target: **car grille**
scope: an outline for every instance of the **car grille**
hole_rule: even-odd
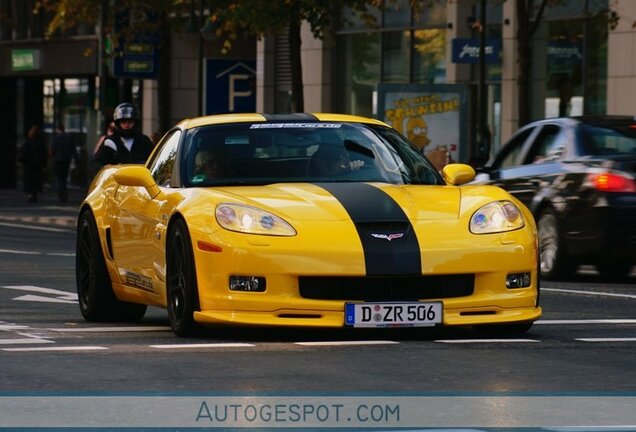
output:
[[[337,300],[386,301],[399,301],[470,296],[474,290],[474,274],[460,274],[458,275],[407,276],[357,277],[299,277],[299,289],[301,297],[310,299]]]

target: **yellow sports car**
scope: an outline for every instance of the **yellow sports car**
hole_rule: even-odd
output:
[[[346,115],[326,114],[265,115],[261,114],[227,114],[183,120],[164,136],[145,165],[106,166],[96,177],[78,215],[76,274],[81,313],[87,321],[130,321],[142,318],[148,304],[167,308],[170,325],[177,336],[191,335],[200,325],[219,324],[323,327],[492,326],[502,330],[525,331],[540,317],[537,231],[532,215],[519,201],[497,186],[467,185],[476,175],[470,165],[448,164],[441,174],[402,135],[378,120]]]

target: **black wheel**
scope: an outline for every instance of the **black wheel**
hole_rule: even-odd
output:
[[[135,303],[124,302],[120,301],[116,301],[114,309],[113,318],[115,321],[124,322],[135,322],[141,320],[145,314],[147,309],[147,305]]]
[[[173,331],[177,336],[190,336],[196,333],[199,328],[194,319],[194,311],[199,310],[198,297],[198,291],[196,277],[196,272],[190,238],[185,221],[177,220],[171,228],[166,245],[167,255],[167,305],[169,321]]]
[[[600,274],[605,278],[611,280],[621,280],[626,278],[630,275],[633,265],[632,261],[621,259],[615,259],[613,260],[603,260],[596,263],[596,267]]]
[[[553,279],[566,278],[572,275],[577,268],[565,255],[562,237],[559,230],[557,218],[552,211],[546,211],[539,216],[538,226],[538,230],[540,254],[540,269],[542,277],[549,279]]]
[[[142,318],[146,310],[146,305],[136,304],[118,301],[112,290],[112,286],[102,251],[94,217],[90,211],[85,211],[80,216],[77,233],[76,266],[76,281],[80,310],[85,320],[90,321],[134,321]]]

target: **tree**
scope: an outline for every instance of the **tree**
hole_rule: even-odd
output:
[[[181,25],[182,20],[167,18],[183,16],[186,6],[183,0],[116,0],[116,8],[113,0],[39,0],[35,7],[34,13],[44,13],[51,14],[46,36],[50,37],[81,24],[99,27],[100,39],[103,43],[102,50],[97,56],[102,62],[98,65],[100,78],[105,79],[105,71],[117,44],[122,43],[133,38],[138,34],[159,34],[160,44],[166,45],[169,40],[168,34],[171,28],[177,25]],[[168,100],[169,76],[166,72],[170,71],[165,65],[167,49],[161,50],[162,59],[158,73],[160,106],[159,113],[159,121],[160,129],[164,131],[171,127],[168,109],[169,105]],[[158,18],[154,20],[138,20],[134,24],[121,27],[118,34],[114,35],[115,22],[117,14],[126,10],[150,12]],[[106,109],[104,97],[105,89],[103,83],[100,89],[100,110],[103,115],[102,121],[106,121]]]
[[[371,27],[377,24],[369,9],[390,7],[397,4],[394,0],[181,0],[116,0],[117,7],[106,8],[107,22],[112,26],[115,11],[128,7],[143,7],[153,9],[163,17],[162,21],[145,23],[150,29],[159,28],[164,32],[174,29],[183,28],[184,16],[194,13],[194,5],[205,5],[210,20],[216,28],[216,36],[224,40],[224,51],[230,52],[232,41],[243,35],[262,37],[286,32],[289,40],[292,84],[292,111],[300,112],[304,110],[301,52],[301,24],[306,21],[315,37],[322,38],[328,29],[336,24],[344,8],[348,8],[360,17]],[[530,87],[532,60],[532,44],[533,38],[542,21],[546,7],[564,2],[562,0],[495,0],[515,2],[518,26],[517,33],[517,50],[519,66],[517,79],[519,124],[523,125],[531,120],[531,107]],[[96,24],[99,17],[100,4],[114,0],[40,0],[40,8],[52,10],[55,18],[51,21],[50,31],[71,27],[79,22]],[[435,0],[408,0],[415,14],[419,14]],[[608,26],[615,27],[619,17],[610,7],[606,12]]]
[[[308,22],[315,37],[322,38],[326,29],[334,23],[334,18],[340,18],[343,7],[347,7],[359,14],[366,22],[373,22],[372,14],[367,13],[367,6],[380,7],[383,0],[207,0],[137,0],[118,0],[115,7],[100,7],[109,2],[102,0],[41,0],[38,9],[53,11],[53,18],[49,27],[49,33],[72,27],[81,22],[97,25],[100,16],[96,11],[104,10],[107,25],[112,28],[116,11],[128,8],[150,8],[163,18],[172,17],[160,21],[143,23],[148,31],[158,30],[167,31],[167,23],[173,28],[183,28],[183,15],[195,14],[195,3],[201,7],[205,5],[211,21],[216,28],[217,37],[224,39],[224,51],[229,52],[232,41],[237,39],[240,35],[260,37],[287,32],[289,42],[292,82],[292,111],[299,112],[304,111],[304,97],[302,75],[301,48],[301,25],[304,21]],[[132,33],[132,29],[124,29],[128,34]]]
[[[301,49],[301,25],[305,21],[309,24],[314,37],[322,39],[327,29],[335,24],[335,19],[339,19],[344,8],[349,8],[369,23],[373,22],[372,15],[366,11],[368,6],[379,7],[383,4],[381,0],[233,0],[210,0],[212,14],[209,19],[219,27],[219,35],[224,35],[229,39],[236,38],[236,34],[245,34],[260,37],[287,32],[290,54],[292,90],[291,95],[291,112],[302,112],[304,108],[304,98],[302,74]]]

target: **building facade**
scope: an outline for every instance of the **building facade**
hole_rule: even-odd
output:
[[[308,25],[303,28],[303,69],[306,97],[305,111],[336,111],[377,117],[390,121],[382,111],[387,108],[382,87],[404,85],[407,97],[396,99],[395,104],[417,103],[410,108],[425,112],[425,100],[441,100],[435,89],[456,86],[466,94],[464,122],[457,125],[466,137],[458,144],[466,148],[459,153],[465,161],[478,156],[483,160],[499,148],[519,127],[518,90],[521,63],[517,47],[520,22],[515,1],[486,2],[486,14],[481,16],[480,1],[441,1],[429,6],[418,16],[412,11],[407,0],[393,2],[384,12],[376,11],[377,29],[372,29],[355,18],[348,20],[322,41],[313,40]],[[548,4],[536,29],[531,35],[531,49],[529,62],[530,112],[531,120],[547,117],[590,114],[636,114],[636,105],[628,90],[636,78],[635,61],[632,46],[635,31],[636,2],[626,0],[565,0],[555,6]],[[275,111],[285,105],[278,102],[283,91],[276,68],[277,42],[271,38],[258,42],[258,108],[265,111]],[[485,34],[486,46],[493,49],[493,56],[488,53],[484,72],[480,71],[478,57],[469,62],[460,59],[462,47],[477,55],[482,28]],[[481,154],[477,135],[480,111],[484,112],[491,143],[488,156]],[[619,18],[614,27],[609,24],[609,9]],[[436,120],[430,115],[429,133],[435,135]],[[534,2],[535,9],[530,11],[531,22],[535,20],[540,2]],[[436,127],[447,128],[455,123],[442,119]],[[480,107],[480,83],[483,87],[485,103]],[[377,106],[383,99],[386,106]]]
[[[519,58],[517,31],[520,25],[515,1],[487,1],[483,17],[480,0],[454,1],[442,0],[427,6],[418,14],[411,10],[408,0],[397,0],[383,11],[373,10],[378,28],[371,28],[346,10],[342,21],[320,41],[312,36],[308,23],[302,27],[302,54],[305,112],[339,112],[378,117],[394,125],[422,147],[448,146],[458,162],[487,157],[478,134],[485,122],[489,144],[486,153],[493,153],[520,126],[518,108]],[[31,13],[37,0],[0,0],[0,92],[5,103],[0,104],[0,150],[9,157],[0,160],[0,187],[16,187],[17,170],[16,153],[30,124],[41,123],[50,134],[60,121],[77,136],[78,145],[89,158],[110,109],[127,99],[141,106],[144,134],[161,136],[171,124],[195,115],[238,111],[289,112],[291,85],[289,46],[283,34],[235,41],[229,55],[221,54],[222,42],[209,37],[203,30],[206,13],[200,0],[192,24],[170,32],[161,45],[161,76],[152,78],[114,76],[110,68],[105,75],[100,69],[98,29],[81,26],[51,38],[44,38],[48,16]],[[634,52],[636,2],[627,0],[577,0],[567,0],[548,8],[532,36],[530,66],[531,119],[562,115],[597,114],[636,114],[636,103],[630,91],[636,83],[636,56]],[[484,64],[479,63],[479,42],[483,31],[487,49]],[[609,28],[606,12],[610,6],[618,18],[616,25]],[[105,95],[100,99],[100,76]]]

